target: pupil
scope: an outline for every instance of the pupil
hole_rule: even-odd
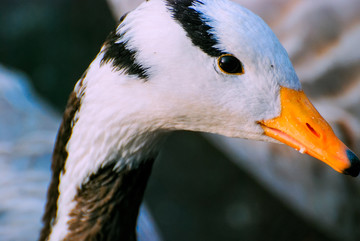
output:
[[[225,71],[229,73],[240,73],[242,72],[241,68],[241,64],[239,60],[236,58],[232,56],[224,56],[220,59],[220,63],[219,64],[221,68]]]

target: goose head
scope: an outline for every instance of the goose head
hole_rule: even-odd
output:
[[[237,4],[226,0],[208,0],[204,1],[188,0],[152,0],[146,2],[123,18],[116,30],[109,38],[89,72],[106,72],[110,78],[100,77],[95,80],[96,96],[102,96],[104,102],[111,102],[108,109],[124,118],[124,105],[131,106],[130,116],[140,122],[146,121],[154,130],[188,130],[215,133],[231,137],[280,142],[287,144],[303,153],[309,154],[325,162],[337,171],[355,176],[359,173],[360,168],[358,159],[335,135],[331,128],[316,110],[302,90],[301,85],[286,51],[272,31],[261,18]],[[131,61],[121,60],[123,50],[128,50]],[[91,83],[87,80],[87,92],[90,92]]]

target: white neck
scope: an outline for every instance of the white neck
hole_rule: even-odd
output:
[[[81,106],[74,118],[72,133],[66,147],[68,154],[65,165],[65,171],[60,174],[59,194],[60,193],[57,204],[58,208],[55,223],[52,229],[49,241],[61,240],[66,237],[68,228],[68,223],[71,218],[70,214],[77,204],[74,198],[83,185],[88,182],[91,175],[96,173],[101,168],[115,162],[114,171],[119,172],[125,169],[129,170],[138,168],[142,161],[155,157],[166,132],[165,130],[160,130],[161,122],[152,119],[146,118],[147,113],[146,108],[147,104],[138,104],[142,102],[133,98],[141,98],[138,94],[132,90],[131,85],[122,93],[113,93],[107,91],[108,95],[114,94],[114,98],[107,98],[101,99],[101,95],[92,92],[102,91],[100,86],[96,85],[98,75],[107,75],[106,81],[111,82],[113,74],[117,81],[126,86],[128,81],[139,81],[137,80],[129,80],[124,75],[124,79],[119,79],[119,73],[113,73],[107,65],[100,67],[99,61],[101,58],[101,54],[93,61],[86,78],[78,83],[75,89],[79,98],[81,98]],[[110,113],[105,105],[109,104],[113,107],[116,102],[119,112],[114,112],[113,108]],[[112,103],[105,103],[110,99],[114,102]],[[98,96],[98,99],[91,98],[91,96]]]

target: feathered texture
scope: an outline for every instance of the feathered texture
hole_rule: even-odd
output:
[[[77,219],[90,212],[92,217],[107,213],[84,202],[84,195],[91,200],[87,185],[102,169],[112,165],[113,174],[120,178],[125,170],[139,170],[145,161],[154,158],[166,133],[176,130],[204,131],[229,136],[260,140],[272,140],[264,135],[258,121],[277,117],[280,112],[279,89],[282,86],[299,90],[300,85],[286,52],[270,29],[259,17],[238,5],[226,0],[176,1],[176,5],[164,0],[151,0],[144,3],[124,17],[118,27],[110,36],[95,59],[89,67],[85,78],[81,79],[75,87],[75,94],[81,103],[73,117],[71,135],[62,147],[68,154],[62,171],[59,177],[59,194],[56,214],[49,237],[50,241],[61,240],[81,237],[92,219],[86,219],[88,223],[82,226]],[[245,73],[241,75],[228,75],[222,72],[217,64],[217,57],[223,53],[231,53],[243,63]],[[123,216],[114,209],[110,215],[119,217],[116,221],[123,224],[126,218],[136,219],[136,217]],[[139,203],[133,202],[131,215],[136,215]],[[142,197],[144,189],[140,182],[138,198]],[[104,230],[95,228],[96,232],[104,233]],[[92,197],[96,199],[95,190]],[[81,209],[80,214],[75,210]],[[218,11],[222,14],[214,14]]]
[[[68,241],[87,240],[100,240],[104,241],[121,240],[136,241],[136,230],[135,230],[139,209],[147,182],[152,168],[153,160],[148,160],[141,163],[139,167],[135,169],[124,169],[119,172],[115,170],[116,161],[101,168],[95,173],[92,174],[86,182],[82,184],[78,190],[74,200],[77,204],[70,214],[69,227],[69,232],[64,239]]]
[[[33,241],[39,238],[42,226],[41,221],[46,201],[46,192],[50,179],[50,162],[57,130],[61,121],[55,110],[50,109],[34,92],[27,78],[19,72],[15,72],[0,65],[0,111],[3,117],[0,121],[1,128],[0,139],[0,160],[1,172],[0,207],[1,211],[0,220],[0,238],[5,241],[16,240]],[[146,208],[142,205],[138,221],[137,232],[139,240],[161,240],[154,227],[154,221]]]
[[[122,71],[126,74],[133,75],[138,78],[145,80],[149,78],[149,77],[146,71],[148,69],[136,61],[136,52],[128,48],[128,41],[122,41],[123,36],[117,33],[117,31],[112,31],[105,42],[103,50],[104,55],[101,61],[103,65],[104,64],[111,63],[113,67],[116,71]],[[120,20],[119,28],[121,28],[122,21],[126,18],[125,14]]]
[[[191,40],[194,45],[199,47],[207,54],[212,57],[218,57],[225,53],[216,48],[218,43],[213,33],[211,26],[208,25],[200,12],[197,11],[194,7],[195,4],[204,4],[200,1],[196,0],[188,0],[184,1],[174,0],[169,0],[167,4],[172,12],[173,18],[181,24],[187,35]]]
[[[63,120],[58,133],[54,151],[53,153],[51,169],[52,169],[52,176],[50,185],[48,189],[47,200],[45,211],[43,218],[44,227],[41,232],[39,240],[41,241],[46,240],[49,235],[51,231],[52,226],[55,225],[56,221],[57,204],[59,193],[58,187],[60,182],[60,175],[66,173],[65,164],[68,154],[66,146],[71,136],[73,127],[76,122],[75,117],[76,112],[79,110],[80,104],[80,100],[77,96],[75,92],[72,92],[69,98],[68,104],[63,116]]]

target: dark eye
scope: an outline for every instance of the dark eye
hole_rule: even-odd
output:
[[[232,55],[227,54],[219,57],[218,61],[218,65],[221,70],[227,74],[231,74],[238,75],[244,74],[244,70],[241,61]]]

